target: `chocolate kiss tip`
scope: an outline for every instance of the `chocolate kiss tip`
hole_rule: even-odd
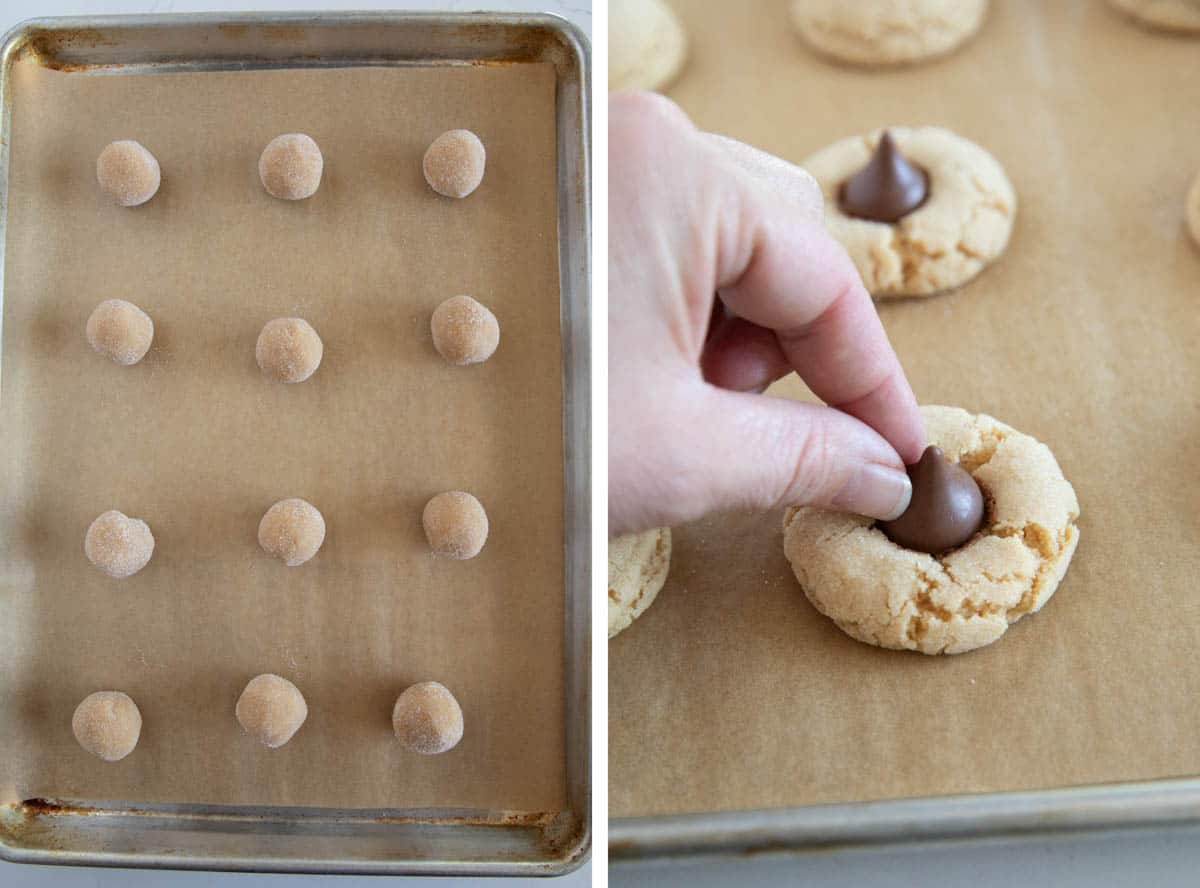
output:
[[[889,131],[884,130],[868,164],[844,182],[839,190],[838,203],[843,212],[854,217],[891,224],[918,208],[924,203],[928,195],[928,177],[924,170],[907,160],[900,151]]]
[[[894,521],[880,523],[880,528],[893,542],[912,550],[935,554],[952,549],[968,541],[982,525],[984,509],[983,495],[978,485],[968,472],[945,458],[941,450],[935,446],[928,446],[919,461],[907,469],[914,488],[911,503],[906,512]]]

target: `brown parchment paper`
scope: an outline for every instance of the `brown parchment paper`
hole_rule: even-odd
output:
[[[133,801],[555,811],[565,804],[561,366],[556,217],[554,74],[547,65],[119,75],[55,72],[21,61],[14,80],[0,419],[0,609],[0,779],[6,799],[36,796]],[[423,678],[440,680],[455,693],[465,713],[465,738],[450,754],[427,758],[401,750],[391,733],[390,713],[399,690]],[[288,746],[270,751],[240,732],[233,705],[249,677],[270,670],[292,679],[307,697],[309,719]],[[105,764],[80,751],[69,728],[74,707],[89,691],[120,688],[135,698],[145,721],[138,749],[119,764]],[[451,368],[432,349],[428,327],[434,306],[456,293],[471,293],[494,309],[503,330],[500,348],[484,366]],[[488,510],[492,532],[482,555],[466,563],[435,559],[424,542],[420,509],[431,494],[456,487],[475,492]],[[86,562],[81,543],[92,518],[111,507],[148,520],[158,543],[149,567],[124,582],[105,578]],[[307,317],[324,339],[324,361],[310,381],[290,387],[266,382],[255,365],[254,345],[262,323],[281,314]],[[324,179],[314,198],[293,204],[268,197],[257,179],[257,159],[272,136],[298,130],[312,134],[325,155]],[[264,556],[255,541],[259,517],[275,500],[307,497],[327,518],[328,538],[313,562],[291,569]],[[107,297],[126,297],[146,309],[157,325],[153,349],[140,366],[122,369],[90,351],[83,334],[89,311]],[[422,180],[421,154],[439,132],[464,125],[480,134],[489,155],[484,183],[467,201],[441,199]],[[160,160],[164,181],[156,198],[136,210],[112,206],[94,184],[94,160],[107,141],[130,137],[143,142]]]
[[[672,94],[704,128],[736,136],[797,162],[837,138],[889,124],[946,125],[995,153],[1020,195],[1015,230],[1006,255],[972,284],[943,297],[880,306],[881,315],[920,400],[990,413],[1049,444],[1081,499],[1081,542],[1065,581],[1042,612],[1019,621],[997,644],[972,654],[938,658],[875,649],[851,640],[808,605],[782,553],[780,514],[716,517],[676,530],[670,578],[653,607],[610,645],[610,813],[631,816],[1047,787],[1192,775],[1200,769],[1200,657],[1200,526],[1200,252],[1189,242],[1183,224],[1184,194],[1200,167],[1200,42],[1144,31],[1097,2],[994,2],[979,36],[950,58],[899,71],[867,72],[823,62],[794,37],[783,0],[677,2],[691,41],[690,61]],[[793,376],[773,393],[797,397],[804,391]]]

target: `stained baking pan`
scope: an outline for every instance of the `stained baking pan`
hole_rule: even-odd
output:
[[[1200,672],[1193,650],[1200,639],[1196,494],[1200,319],[1200,256],[1185,227],[1185,196],[1200,167],[1195,138],[1197,38],[1147,28],[1103,2],[992,2],[979,33],[951,55],[900,68],[859,68],[820,57],[796,35],[783,2],[674,2],[689,37],[689,63],[667,91],[704,129],[740,138],[798,164],[835,140],[889,126],[943,126],[985,147],[1003,165],[1017,192],[1018,207],[1008,251],[967,286],[937,297],[880,302],[878,312],[920,401],[989,414],[1047,443],[1079,496],[1080,544],[1062,584],[1041,612],[1022,618],[994,645],[950,658],[886,651],[856,642],[812,608],[782,553],[781,513],[721,515],[674,529],[671,574],[653,606],[609,645],[609,841],[613,860],[833,849],[895,843],[1194,824],[1200,817],[1200,711],[1193,703]],[[811,400],[794,376],[768,394]]]
[[[140,16],[33,20],[14,29],[3,42],[0,184],[5,230],[3,421],[17,465],[6,477],[2,699],[6,765],[0,788],[0,855],[15,862],[330,873],[548,875],[570,871],[587,857],[590,838],[589,535],[589,55],[584,36],[552,15],[348,14]],[[158,541],[152,565],[117,590],[83,572],[80,521],[117,487],[148,516]],[[386,720],[396,691],[414,679],[449,675],[465,708],[468,732],[455,752],[423,761],[399,756]],[[254,549],[253,525],[286,471],[319,502],[331,529],[312,571],[273,574]],[[151,307],[157,339],[138,375],[105,378],[104,362],[79,373],[80,312],[113,291]],[[506,338],[484,374],[452,374],[427,344],[430,307],[454,292],[479,292],[496,307]],[[232,695],[256,671],[288,673],[309,697],[309,719],[295,740],[269,757],[243,744],[232,717]],[[70,737],[70,707],[88,686],[125,686],[140,703],[145,724],[137,751],[114,769],[84,759]],[[493,528],[481,557],[456,569],[421,552],[420,504],[433,490],[460,484],[482,490]],[[275,131],[318,128],[327,164],[321,190],[303,206],[270,201],[255,179],[262,113]],[[90,167],[100,142],[133,135],[140,122],[164,169],[162,190],[139,214],[111,215],[98,201]],[[252,338],[268,316],[303,312],[314,318],[327,347],[321,370],[304,388],[258,389]],[[473,121],[491,132],[486,183],[470,201],[440,203],[420,178],[420,152],[436,132]],[[341,117],[347,108],[364,108],[362,127]]]

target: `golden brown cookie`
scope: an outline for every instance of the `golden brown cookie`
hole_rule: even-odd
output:
[[[1040,609],[1055,591],[1078,544],[1079,501],[1047,446],[990,417],[950,407],[926,406],[922,408],[930,442],[972,474],[987,499],[984,525],[965,545],[938,556],[908,550],[892,542],[869,518],[810,507],[791,508],[784,518],[784,551],[805,593],[814,606],[853,638],[873,645],[932,654],[965,652],[995,642],[1015,620]]]
[[[987,10],[987,0],[826,0],[792,0],[791,9],[793,24],[802,37],[813,49],[837,61],[869,66],[914,63],[951,52],[970,38],[979,30]]]
[[[902,154],[929,174],[929,194],[923,204],[893,224],[848,216],[839,205],[838,195],[841,185],[869,162],[883,131],[842,139],[817,153],[801,164],[820,184],[825,202],[825,220],[831,234],[845,247],[871,295],[880,298],[930,295],[965,284],[1003,253],[1010,237],[1017,208],[1016,192],[998,161],[988,151],[950,131],[934,127],[888,127]]]
[[[671,549],[671,532],[669,528],[659,528],[636,534],[628,534],[609,541],[608,588],[608,635],[610,639],[626,628],[652,603],[665,582],[669,569]]]

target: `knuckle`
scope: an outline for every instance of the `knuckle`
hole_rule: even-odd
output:
[[[681,135],[692,128],[691,122],[683,111],[671,100],[655,93],[643,92],[626,92],[615,95],[610,102],[610,145],[619,149],[625,146],[648,151],[661,150],[664,143],[679,139]]]

